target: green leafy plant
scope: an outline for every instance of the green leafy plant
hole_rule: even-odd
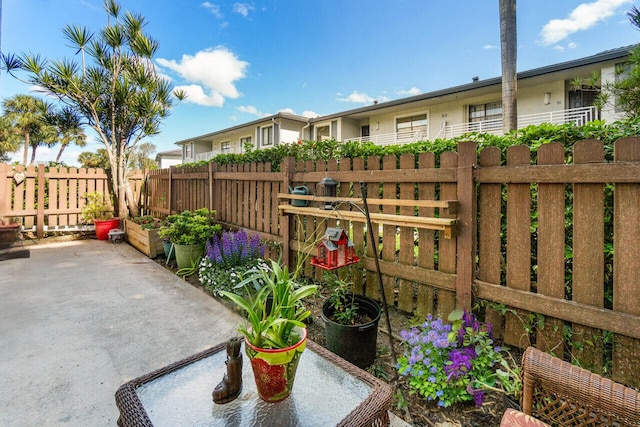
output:
[[[215,234],[221,231],[221,226],[214,223],[215,211],[204,208],[192,212],[187,210],[180,213],[168,216],[159,230],[159,235],[164,238],[168,238],[172,243],[180,245],[194,245],[205,244],[207,240]]]
[[[113,218],[113,209],[109,196],[99,192],[92,192],[84,194],[85,203],[81,210],[82,217],[85,222],[90,223],[96,220],[107,220]]]
[[[359,305],[356,301],[355,295],[352,291],[352,282],[341,279],[335,274],[330,272],[326,272],[323,277],[324,280],[330,288],[331,294],[328,300],[331,308],[333,309],[333,313],[331,320],[339,324],[346,325],[353,325],[361,322],[357,322]]]
[[[270,270],[256,269],[237,286],[251,286],[256,280],[261,283],[257,292],[250,292],[246,298],[230,291],[222,291],[221,294],[232,301],[240,308],[246,312],[248,325],[241,325],[238,331],[244,335],[253,346],[268,349],[279,349],[288,347],[298,342],[300,338],[294,327],[305,328],[303,321],[312,313],[303,306],[303,299],[309,297],[317,292],[317,285],[299,285],[295,279],[289,272],[287,267],[282,267],[272,260]]]

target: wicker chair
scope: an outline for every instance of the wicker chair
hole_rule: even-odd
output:
[[[639,392],[564,361],[534,348],[530,346],[525,352],[523,358],[523,380],[522,411],[552,426],[640,426],[640,396]]]

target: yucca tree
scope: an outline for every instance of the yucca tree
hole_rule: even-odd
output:
[[[517,42],[516,19],[516,0],[499,0],[500,33],[501,49],[502,83],[503,132],[507,133],[512,130],[517,129]]]
[[[7,99],[3,101],[3,108],[5,112],[5,117],[20,135],[24,145],[23,154],[23,160],[22,164],[27,165],[29,148],[32,147],[31,165],[35,162],[36,151],[38,146],[43,144],[50,145],[55,143],[55,134],[44,118],[47,110],[47,105],[42,99],[28,95],[20,94]]]
[[[28,75],[26,82],[41,87],[43,91],[57,97],[63,105],[71,108],[82,118],[82,122],[95,131],[107,150],[110,164],[115,203],[120,216],[137,215],[139,210],[136,199],[127,179],[129,168],[127,161],[130,152],[143,137],[157,134],[162,120],[169,115],[173,102],[172,85],[157,73],[152,59],[158,48],[158,43],[144,32],[145,20],[142,15],[121,11],[120,5],[114,0],[104,0],[104,7],[109,19],[107,25],[95,35],[83,27],[67,25],[62,34],[81,57],[79,63],[69,59],[55,60],[42,59],[38,54],[15,55],[11,54],[2,56],[3,67],[13,76],[18,78],[17,71],[24,71]],[[176,92],[176,98],[182,99],[185,94]]]

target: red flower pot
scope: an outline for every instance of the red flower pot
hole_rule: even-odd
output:
[[[95,232],[98,240],[108,240],[109,238],[108,234],[110,230],[114,229],[118,229],[120,226],[120,218],[115,218],[107,220],[94,220]]]

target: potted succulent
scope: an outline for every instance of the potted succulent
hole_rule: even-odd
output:
[[[139,250],[150,258],[155,258],[158,254],[162,254],[164,250],[162,239],[159,235],[159,230],[162,224],[162,221],[150,215],[145,215],[123,220],[127,242]]]
[[[186,210],[178,214],[169,215],[163,223],[159,231],[159,236],[168,239],[174,246],[176,261],[179,269],[195,268],[204,254],[206,241],[216,233],[221,232],[221,226],[214,223],[215,211],[206,208],[202,208],[193,212]]]
[[[303,321],[312,313],[302,305],[302,300],[314,294],[318,290],[316,285],[299,285],[286,267],[279,266],[277,262],[272,260],[270,270],[257,269],[238,285],[258,289],[248,293],[246,297],[227,291],[221,291],[222,295],[229,299],[245,312],[248,324],[241,325],[238,330],[244,336],[246,353],[251,363],[258,392],[261,399],[267,402],[276,402],[286,399],[291,392],[299,359],[306,346],[307,329]]]
[[[96,236],[98,240],[109,240],[109,231],[119,228],[120,222],[120,218],[113,218],[113,208],[109,196],[99,192],[92,192],[84,194],[85,203],[81,210],[82,217],[85,222],[94,224]]]
[[[325,324],[325,331],[328,349],[334,353],[361,368],[366,368],[374,362],[376,354],[377,342],[377,329],[379,320],[381,316],[381,308],[377,301],[366,296],[352,293],[352,283],[338,278],[334,273],[326,273],[323,280],[331,287],[331,296],[322,304],[322,318]]]

